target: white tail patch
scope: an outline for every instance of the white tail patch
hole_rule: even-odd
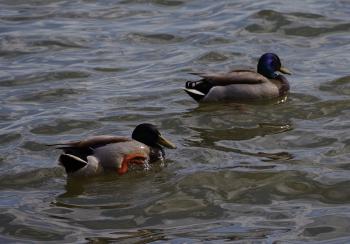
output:
[[[64,155],[73,159],[77,161],[81,162],[85,164],[89,163],[80,158],[74,155],[70,154],[61,154]]]
[[[184,90],[190,93],[202,96],[205,96],[205,94],[197,90],[193,89],[184,88]]]
[[[94,168],[98,168],[99,162],[99,160],[94,156],[89,156],[87,157],[88,165],[90,165],[94,167]]]

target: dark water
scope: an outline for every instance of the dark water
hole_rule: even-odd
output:
[[[129,1],[93,0],[68,1],[50,0],[1,0],[0,5],[0,212],[0,242],[36,242],[147,243],[200,243],[246,242],[251,243],[302,243],[306,242],[339,243],[350,242],[350,97],[350,2],[346,0],[272,1],[133,0]],[[55,163],[59,152],[45,147],[46,143],[77,139],[92,134],[110,134],[129,135],[134,127],[141,122],[155,123],[164,134],[178,145],[178,150],[168,150],[165,167],[157,166],[145,172],[133,172],[122,177],[108,176],[84,182],[67,181],[64,171]],[[222,71],[237,67],[255,67],[258,57],[268,51],[276,52],[291,71],[291,94],[284,104],[239,105],[230,103],[198,105],[181,90],[186,79],[193,78],[188,72],[208,69]]]

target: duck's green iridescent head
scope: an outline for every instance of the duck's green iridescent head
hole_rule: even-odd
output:
[[[279,58],[276,54],[272,53],[265,53],[260,57],[257,68],[258,73],[268,78],[276,78],[278,74],[274,72],[278,71],[285,74],[291,74],[291,72],[286,68],[281,65],[281,62]]]
[[[158,130],[153,124],[146,123],[142,123],[137,126],[134,130],[132,134],[132,139],[136,140],[145,144],[151,147],[158,147],[163,146],[168,148],[175,149],[176,147],[173,143],[163,137]]]

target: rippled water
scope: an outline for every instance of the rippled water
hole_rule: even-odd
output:
[[[67,1],[53,0],[1,0],[0,5],[0,172],[0,242],[30,242],[47,241],[58,242],[127,243],[166,242],[181,243],[250,241],[260,243],[322,241],[338,243],[350,242],[350,136],[350,72],[350,2],[346,0],[255,1],[145,0],[104,1],[82,0]],[[92,134],[111,134],[128,135],[139,122],[152,122],[178,146],[178,150],[167,150],[166,167],[157,166],[146,172],[132,172],[121,177],[107,176],[83,182],[67,181],[64,171],[55,163],[59,152],[46,147],[46,143],[77,139]],[[286,103],[278,104],[273,103],[241,105],[231,103],[198,105],[181,90],[186,79],[193,78],[188,72],[208,69],[222,71],[240,67],[255,67],[259,55],[269,51],[276,52],[294,75],[290,77],[291,93]]]

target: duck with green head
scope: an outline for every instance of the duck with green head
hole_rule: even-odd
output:
[[[83,176],[87,177],[101,174],[107,171],[114,171],[121,175],[127,173],[130,165],[143,165],[164,159],[165,154],[162,146],[175,149],[175,145],[163,137],[155,126],[146,122],[137,126],[132,133],[132,138],[117,136],[106,135],[98,136],[93,136],[83,140],[53,144],[49,146],[58,146],[57,149],[62,149],[64,153],[59,156],[59,163],[65,168],[66,172],[69,176]]]
[[[289,70],[282,66],[280,59],[275,53],[265,53],[260,58],[257,67],[257,72],[249,70],[236,70],[226,73],[190,73],[199,76],[203,79],[196,81],[187,81],[186,86],[184,90],[194,99],[198,102],[207,102],[224,101],[228,100],[233,101],[248,101],[275,98],[285,96],[289,90],[289,84],[287,79],[282,75],[275,72],[280,72],[284,74],[291,74]]]

